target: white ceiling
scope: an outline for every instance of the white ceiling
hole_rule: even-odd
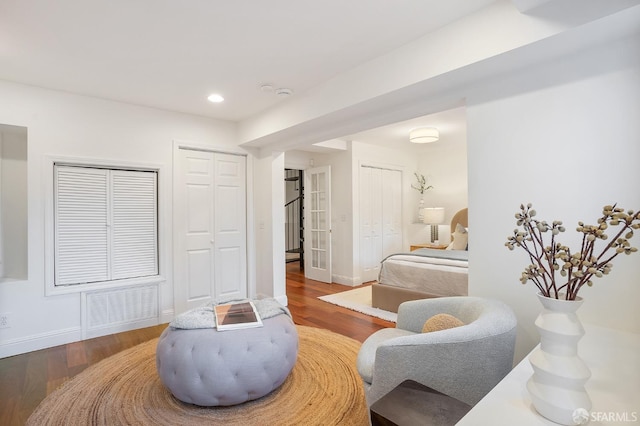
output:
[[[392,50],[493,2],[495,0],[278,0],[266,1],[244,0],[0,0],[0,79],[152,107],[239,122],[286,99],[260,90],[261,85],[267,83],[292,89],[295,97],[343,72]],[[227,100],[220,104],[209,103],[205,97],[214,92],[222,94]]]

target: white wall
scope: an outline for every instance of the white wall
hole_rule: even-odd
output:
[[[284,204],[285,194],[283,182],[285,165],[283,152],[273,152],[271,153],[261,153],[254,162],[254,190],[256,206],[254,213],[254,222],[256,241],[256,296],[261,297],[273,297],[283,304],[287,305],[286,286],[285,253]]]
[[[314,158],[319,158],[323,157],[323,154],[309,152],[305,151],[290,150],[285,152],[285,168],[295,169],[299,170],[303,170],[307,168],[313,167],[312,163]]]
[[[471,92],[467,98],[469,164],[470,252],[470,293],[504,300],[517,312],[519,324],[517,359],[525,355],[539,339],[532,322],[540,310],[534,284],[521,285],[518,277],[528,262],[523,252],[510,252],[503,245],[515,226],[514,214],[521,203],[532,202],[541,218],[548,220],[563,220],[567,229],[560,241],[575,248],[579,237],[574,227],[579,220],[594,224],[605,204],[616,203],[627,209],[640,210],[640,166],[640,39],[635,37],[596,48],[553,63],[538,66],[508,77],[502,76]],[[640,295],[640,252],[629,256],[616,257],[611,275],[595,280],[593,287],[580,290],[585,301],[578,314],[584,322],[636,332],[640,332],[640,311],[637,306]],[[640,246],[640,238],[636,234],[632,245]]]
[[[232,123],[79,96],[0,81],[0,123],[27,127],[28,131],[28,231],[29,271],[27,280],[0,283],[0,312],[11,312],[12,328],[0,329],[0,357],[80,339],[80,294],[44,297],[44,272],[45,258],[52,255],[44,252],[44,174],[51,171],[43,170],[44,158],[49,155],[131,162],[151,163],[163,166],[167,173],[159,178],[160,200],[159,212],[163,226],[160,231],[161,274],[167,279],[160,287],[161,310],[166,320],[172,314],[173,299],[171,222],[172,224],[172,150],[174,140],[191,141],[220,148],[235,147],[236,129]]]

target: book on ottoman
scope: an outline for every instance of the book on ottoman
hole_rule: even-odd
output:
[[[219,331],[255,327],[259,327],[263,325],[255,306],[252,301],[245,301],[241,302],[213,306],[214,307],[217,328]]]

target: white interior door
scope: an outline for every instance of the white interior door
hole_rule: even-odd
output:
[[[212,301],[229,298],[244,298],[247,294],[246,271],[246,212],[245,157],[186,149],[179,149],[177,179],[174,196],[175,200],[175,229],[176,259],[174,277],[176,314]]]
[[[319,281],[332,283],[331,262],[331,176],[330,166],[306,169],[304,175],[304,229],[305,277]]]

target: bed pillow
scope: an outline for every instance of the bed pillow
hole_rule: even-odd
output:
[[[447,314],[438,314],[429,318],[423,325],[422,332],[425,333],[437,331],[444,330],[461,326],[465,325],[463,322],[454,316]]]
[[[468,233],[467,229],[458,223],[452,236],[452,241],[446,249],[449,250],[467,250],[468,242]]]

